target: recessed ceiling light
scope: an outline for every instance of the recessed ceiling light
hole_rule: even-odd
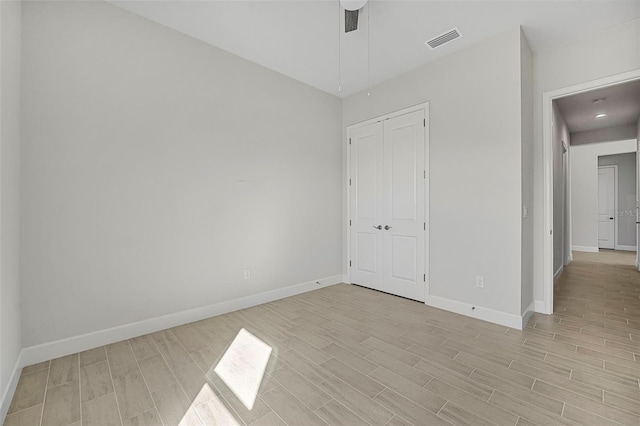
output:
[[[598,104],[605,101],[606,99],[604,96],[603,98],[599,98],[595,99],[592,101],[594,104]]]
[[[598,114],[594,117],[597,118],[602,118],[607,116],[607,114],[605,113],[602,113]]]

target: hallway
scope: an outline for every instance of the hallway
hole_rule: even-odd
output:
[[[554,314],[550,316],[535,314],[527,326],[556,341],[564,341],[573,354],[573,361],[566,366],[572,369],[571,379],[581,383],[583,390],[590,388],[595,392],[592,397],[602,393],[602,401],[607,405],[612,405],[636,415],[640,414],[640,315],[640,274],[635,267],[636,257],[635,252],[604,250],[599,253],[573,252],[573,262],[564,268],[564,272],[554,285]],[[545,361],[558,360],[550,351]],[[586,424],[596,420],[584,418]]]
[[[599,253],[573,252],[573,261],[565,268],[564,272],[554,285],[554,315],[560,318],[575,319],[581,318],[590,324],[597,325],[606,328],[611,328],[615,324],[626,324],[630,333],[640,334],[640,274],[635,267],[636,256],[635,252],[604,250]]]

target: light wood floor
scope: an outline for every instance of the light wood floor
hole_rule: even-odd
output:
[[[577,424],[604,425],[609,424],[640,425],[640,274],[634,270],[632,254],[609,253],[595,254],[577,253],[556,286],[556,312],[553,316],[535,315],[523,332],[434,309],[418,303],[350,285],[339,285],[27,367],[23,373],[4,426],[57,425],[237,425],[417,425],[455,424],[484,425]],[[248,411],[213,372],[213,367],[241,328],[247,329],[274,348],[254,409]]]

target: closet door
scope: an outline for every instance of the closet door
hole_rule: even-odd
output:
[[[384,290],[383,285],[382,261],[383,251],[383,143],[383,125],[381,121],[369,125],[355,128],[350,133],[350,242],[351,282],[378,290]]]
[[[421,301],[425,301],[425,260],[425,237],[426,233],[425,212],[425,114],[423,110],[388,119],[384,123],[383,154],[383,199],[383,288],[386,292]]]
[[[352,129],[350,135],[350,260],[351,282],[378,290],[421,301],[425,300],[426,229],[425,218],[425,110],[421,110]]]

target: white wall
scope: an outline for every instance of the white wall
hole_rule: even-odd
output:
[[[533,277],[533,180],[534,173],[533,154],[533,55],[525,37],[521,31],[521,47],[520,51],[521,61],[520,67],[521,79],[521,130],[522,150],[521,154],[522,168],[522,199],[523,209],[522,232],[522,260],[521,285],[522,289],[521,298],[521,311],[524,315],[534,300]],[[527,211],[526,217],[523,216],[525,207]]]
[[[570,134],[564,118],[560,109],[554,101],[553,108],[553,131],[552,135],[553,155],[553,226],[554,232],[553,236],[554,242],[553,265],[553,270],[555,275],[565,263],[564,243],[567,235],[565,227],[565,214],[567,214],[567,202],[565,169],[567,165],[566,157],[570,154],[568,152],[563,155],[563,140],[568,148],[571,143]]]
[[[617,218],[618,222],[618,229],[616,243],[616,247],[623,246],[627,249],[635,248],[637,245],[635,228],[636,224],[635,210],[636,204],[636,153],[627,153],[614,155],[600,156],[598,159],[598,166],[602,166],[617,165],[618,174],[617,178],[618,184],[618,192],[617,196],[618,204]]]
[[[430,296],[473,305],[517,316],[521,316],[521,250],[522,230],[521,207],[522,178],[521,155],[521,42],[519,28],[453,54],[372,88],[370,97],[364,92],[346,98],[343,103],[343,122],[346,126],[427,101],[430,106]],[[484,276],[485,289],[476,288],[477,275]]]
[[[631,125],[617,126],[581,132],[571,132],[571,141],[572,145],[576,145],[588,143],[595,143],[620,140],[635,139],[637,130],[635,124],[631,124]]]
[[[632,152],[636,152],[636,140],[631,140],[623,141],[581,145],[571,147],[571,193],[572,215],[572,247],[588,248],[598,251],[598,232],[597,228],[598,208],[598,156],[611,155]]]
[[[542,95],[546,92],[634,70],[640,68],[640,19],[635,19],[575,41],[537,52],[534,56],[534,177],[535,184],[534,197],[535,272],[534,277],[536,301],[543,301],[543,240],[548,233],[544,228],[543,195],[544,180],[543,174],[542,139]]]
[[[1,407],[0,420],[4,419],[12,393],[11,387],[16,384],[12,377],[21,348],[19,257],[20,199],[19,184],[20,148],[20,91],[21,11],[20,2],[2,1],[0,5],[0,403]],[[15,379],[21,372],[17,369]]]
[[[24,345],[29,346],[341,274],[341,105],[339,99],[103,2],[25,2],[23,9],[23,257]],[[252,268],[252,280],[242,281],[242,269]]]

